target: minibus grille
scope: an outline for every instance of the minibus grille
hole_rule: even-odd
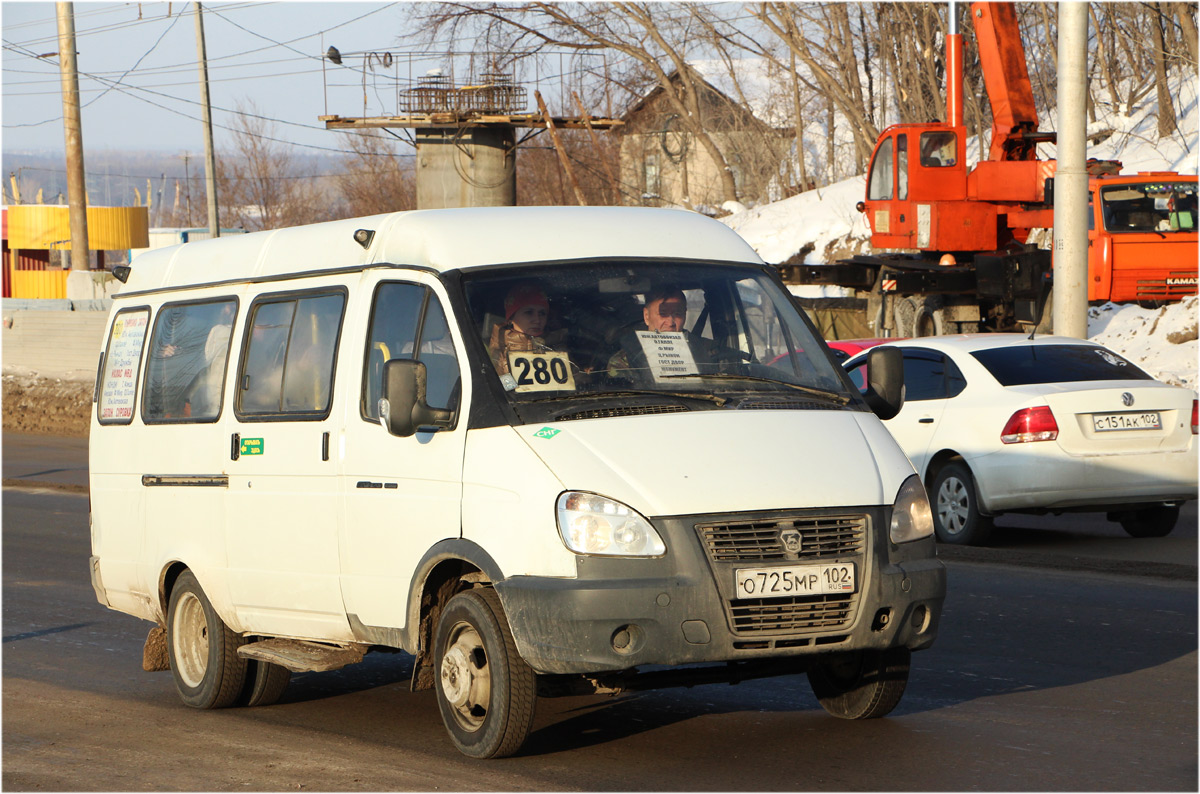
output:
[[[696,525],[709,557],[714,562],[780,560],[804,560],[842,557],[862,554],[865,542],[867,518],[863,514],[806,516],[738,522]],[[794,529],[800,532],[800,550],[794,553],[787,551],[781,539],[782,532]]]
[[[731,630],[739,637],[776,638],[807,634],[818,640],[830,632],[842,633],[855,622],[867,573],[865,564],[869,519],[866,513],[810,513],[798,515],[772,515],[731,521],[696,524],[695,528],[717,581]],[[771,598],[737,598],[734,586],[735,572],[737,568],[836,561],[854,563],[857,573],[856,592]]]
[[[690,409],[683,405],[675,404],[652,404],[648,405],[627,406],[586,410],[570,413],[555,417],[555,421],[567,421],[579,419],[608,418],[639,415],[672,413],[689,411]]]
[[[728,610],[734,631],[739,634],[756,633],[784,633],[839,628],[848,624],[856,610],[858,595],[831,594],[820,596],[797,597],[778,599],[752,599],[734,600],[729,603]]]

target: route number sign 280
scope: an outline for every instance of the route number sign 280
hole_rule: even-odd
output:
[[[567,352],[510,352],[508,355],[510,375],[516,380],[516,392],[526,392],[561,390],[576,390]]]

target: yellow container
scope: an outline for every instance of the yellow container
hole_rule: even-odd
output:
[[[30,270],[10,270],[12,298],[63,299],[67,297],[67,277],[70,271],[64,270],[46,270],[42,271]],[[11,268],[11,263],[7,263],[7,267]]]
[[[8,207],[8,232],[9,248],[16,249],[71,250],[69,208],[61,205],[16,205]],[[144,207],[97,207],[87,208],[88,244],[89,250],[119,250],[148,247],[148,210]]]

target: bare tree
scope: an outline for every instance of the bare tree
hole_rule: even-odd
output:
[[[415,179],[413,171],[413,157],[400,157],[393,139],[386,138],[383,133],[357,132],[344,134],[344,143],[349,150],[345,163],[345,171],[336,177],[337,188],[341,195],[347,216],[354,217],[389,212],[415,209]]]
[[[249,230],[272,229],[330,220],[338,214],[322,185],[311,173],[305,173],[291,148],[278,141],[274,124],[260,115],[253,103],[239,103],[232,149],[221,153],[217,159],[218,183],[221,199],[222,225],[233,224]]]

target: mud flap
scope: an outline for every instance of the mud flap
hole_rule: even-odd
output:
[[[167,633],[164,626],[155,626],[150,630],[146,639],[143,651],[143,670],[149,672],[166,671],[170,669],[167,642]]]

